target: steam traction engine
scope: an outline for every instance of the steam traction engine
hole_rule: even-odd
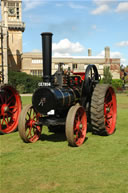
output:
[[[85,76],[73,73],[69,69],[66,71],[63,70],[63,64],[58,64],[58,69],[54,75],[51,75],[51,67],[52,33],[42,33],[43,59],[43,82],[39,82],[39,87],[34,93],[32,99],[32,105],[25,106],[21,113],[19,121],[19,133],[21,137],[24,142],[36,142],[39,138],[41,134],[43,125],[50,127],[65,126],[65,130],[68,143],[72,146],[80,146],[84,141],[86,136],[87,126],[87,121],[92,124],[92,132],[102,135],[108,135],[113,134],[115,130],[116,120],[116,98],[115,93],[113,89],[110,85],[103,85],[99,84],[99,75],[97,69],[95,65],[88,65],[87,70],[86,68]]]

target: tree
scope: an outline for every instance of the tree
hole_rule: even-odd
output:
[[[109,66],[105,66],[107,67],[104,67],[103,72],[103,83],[107,84],[111,84],[112,82],[112,75],[110,71],[110,67]]]

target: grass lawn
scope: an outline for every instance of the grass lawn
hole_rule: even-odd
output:
[[[117,97],[118,106],[117,129],[113,135],[106,137],[97,136],[87,132],[87,140],[80,148],[73,148],[68,146],[64,133],[58,133],[48,132],[47,127],[43,128],[42,136],[40,140],[34,144],[25,144],[20,138],[18,132],[6,135],[1,135],[0,138],[0,162],[0,180],[1,188],[0,186],[1,193],[128,193],[128,95],[118,94]],[[31,103],[31,97],[22,97],[23,105],[26,104]]]

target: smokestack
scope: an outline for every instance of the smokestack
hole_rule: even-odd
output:
[[[91,48],[88,48],[88,56],[92,56],[92,52]]]
[[[43,82],[51,82],[51,70],[52,54],[52,36],[53,34],[49,32],[45,32],[47,33],[43,33],[41,34],[42,38],[42,49],[43,65]]]
[[[110,47],[105,47],[105,58],[110,58]]]

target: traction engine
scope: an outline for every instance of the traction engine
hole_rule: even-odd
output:
[[[67,140],[70,146],[79,146],[83,144],[85,140],[86,136],[87,128],[87,122],[91,124],[92,132],[101,135],[109,135],[113,134],[115,130],[117,109],[116,108],[116,96],[113,88],[109,85],[103,84],[99,84],[100,77],[97,69],[95,65],[89,65],[86,69],[85,74],[81,73],[74,73],[69,69],[63,71],[63,63],[58,64],[58,69],[55,74],[51,75],[52,46],[52,33],[41,33],[42,38],[43,60],[43,81],[38,84],[39,86],[35,91],[32,97],[32,105],[28,105],[24,107],[20,115],[19,124],[19,132],[20,136],[24,142],[36,142],[40,137],[42,130],[42,126],[46,125],[50,128],[62,127],[65,126],[65,131]]]

